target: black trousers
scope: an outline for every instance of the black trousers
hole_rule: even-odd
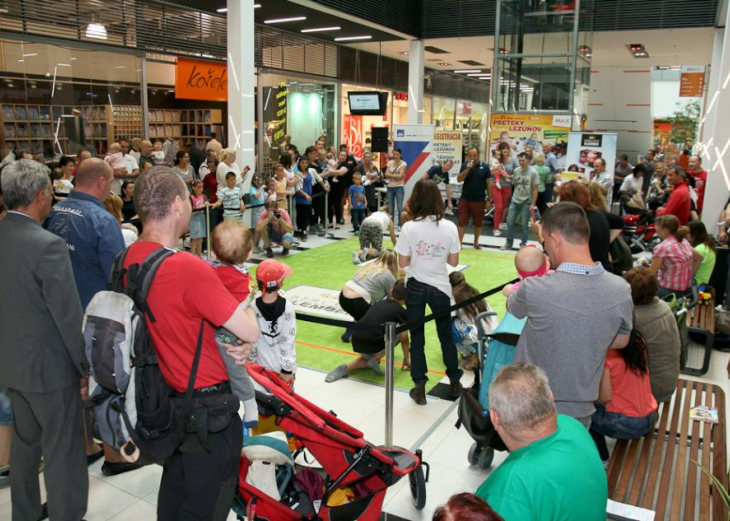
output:
[[[343,210],[343,201],[344,195],[348,188],[345,182],[341,179],[336,183],[331,183],[331,190],[329,194],[329,213],[328,217],[330,221],[333,221],[338,223],[342,223],[344,219]]]
[[[296,219],[297,231],[302,232],[308,231],[312,214],[312,204],[302,204],[296,203]]]
[[[157,521],[224,521],[229,514],[238,480],[238,474],[242,441],[242,424],[239,416],[234,414],[227,428],[217,433],[208,433],[209,452],[201,446],[196,447],[196,443],[191,444],[193,448],[179,450],[164,462],[164,468],[158,498]]]
[[[85,452],[82,422],[82,408],[80,385],[77,383],[69,387],[50,393],[26,393],[8,389],[13,411],[14,435],[10,454],[12,517],[13,521],[36,521],[41,516],[41,496],[38,472],[42,455],[44,460],[44,474],[48,500],[49,517],[55,521],[78,521],[86,514],[89,483]]]

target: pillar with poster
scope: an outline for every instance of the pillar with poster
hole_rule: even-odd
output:
[[[617,134],[605,133],[582,133],[574,132],[569,135],[567,154],[565,158],[567,167],[560,180],[564,181],[581,177],[590,180],[595,180],[602,185],[610,208],[612,201],[617,142]]]
[[[434,141],[434,125],[394,125],[394,148],[401,150],[403,160],[407,165],[404,183],[405,189],[405,196],[403,200],[407,201],[416,183],[426,173],[433,163],[431,159]]]

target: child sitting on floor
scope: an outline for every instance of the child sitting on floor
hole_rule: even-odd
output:
[[[465,361],[463,368],[468,371],[478,367],[477,352],[477,344],[479,340],[478,332],[475,322],[479,314],[492,311],[486,300],[482,299],[457,310],[452,319],[452,332],[457,350]],[[462,303],[480,294],[478,290],[466,282],[464,275],[460,272],[455,271],[448,275],[455,303]],[[486,318],[485,329],[490,332],[494,330],[498,324],[496,315]]]
[[[404,279],[396,281],[390,293],[390,298],[373,304],[358,323],[371,326],[368,330],[354,329],[352,336],[353,349],[359,356],[356,360],[347,364],[342,364],[328,374],[325,381],[330,383],[345,377],[350,373],[357,370],[368,368],[378,375],[383,377],[384,373],[380,366],[380,362],[385,354],[385,346],[383,330],[383,325],[388,322],[394,322],[399,325],[407,323],[407,316],[405,308],[406,286]],[[402,332],[399,337],[403,352],[403,358],[402,369],[410,369],[409,339],[408,332]]]
[[[216,226],[211,235],[211,248],[217,260],[213,265],[217,275],[232,295],[241,303],[241,307],[252,313],[250,302],[251,288],[250,290],[251,278],[243,263],[250,258],[253,248],[253,240],[251,232],[242,222],[227,221]],[[223,344],[235,344],[237,340],[234,334],[223,328],[217,328],[215,334],[217,345],[229,376],[232,392],[244,403],[244,424],[248,429],[256,426],[258,422],[258,411],[253,383],[245,367],[236,364],[234,360],[227,352]]]
[[[253,307],[261,333],[251,352],[251,356],[256,363],[279,374],[280,378],[286,382],[292,382],[296,368],[296,352],[295,348],[296,324],[294,305],[286,299],[281,289],[285,278],[291,274],[291,268],[287,265],[269,258],[258,265],[256,275],[259,292],[255,295]]]
[[[529,245],[521,248],[515,256],[515,264],[520,280],[520,281],[512,284],[508,284],[503,288],[502,292],[504,296],[509,297],[519,286],[524,279],[535,276],[539,277],[553,273],[555,272],[549,269],[549,260],[542,250],[532,245]]]

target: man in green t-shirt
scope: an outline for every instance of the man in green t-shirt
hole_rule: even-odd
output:
[[[530,166],[527,154],[523,152],[518,155],[519,167],[514,168],[512,175],[512,197],[508,212],[507,223],[508,228],[507,239],[501,250],[512,250],[515,233],[515,223],[518,213],[521,217],[522,235],[520,246],[525,246],[529,237],[530,223],[534,216],[533,209],[536,205],[540,180],[538,173],[534,168]]]
[[[502,368],[489,389],[490,414],[493,425],[511,453],[476,491],[476,495],[482,498],[507,521],[600,521],[606,520],[607,492],[607,477],[595,445],[585,427],[574,418],[557,414],[547,377],[543,370],[533,365],[520,363]]]

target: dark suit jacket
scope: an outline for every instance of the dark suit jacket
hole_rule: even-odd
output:
[[[76,383],[89,372],[82,332],[82,310],[74,279],[67,247],[62,239],[47,231],[29,217],[10,212],[0,224],[0,347],[0,384],[19,391],[45,393],[60,390]]]

